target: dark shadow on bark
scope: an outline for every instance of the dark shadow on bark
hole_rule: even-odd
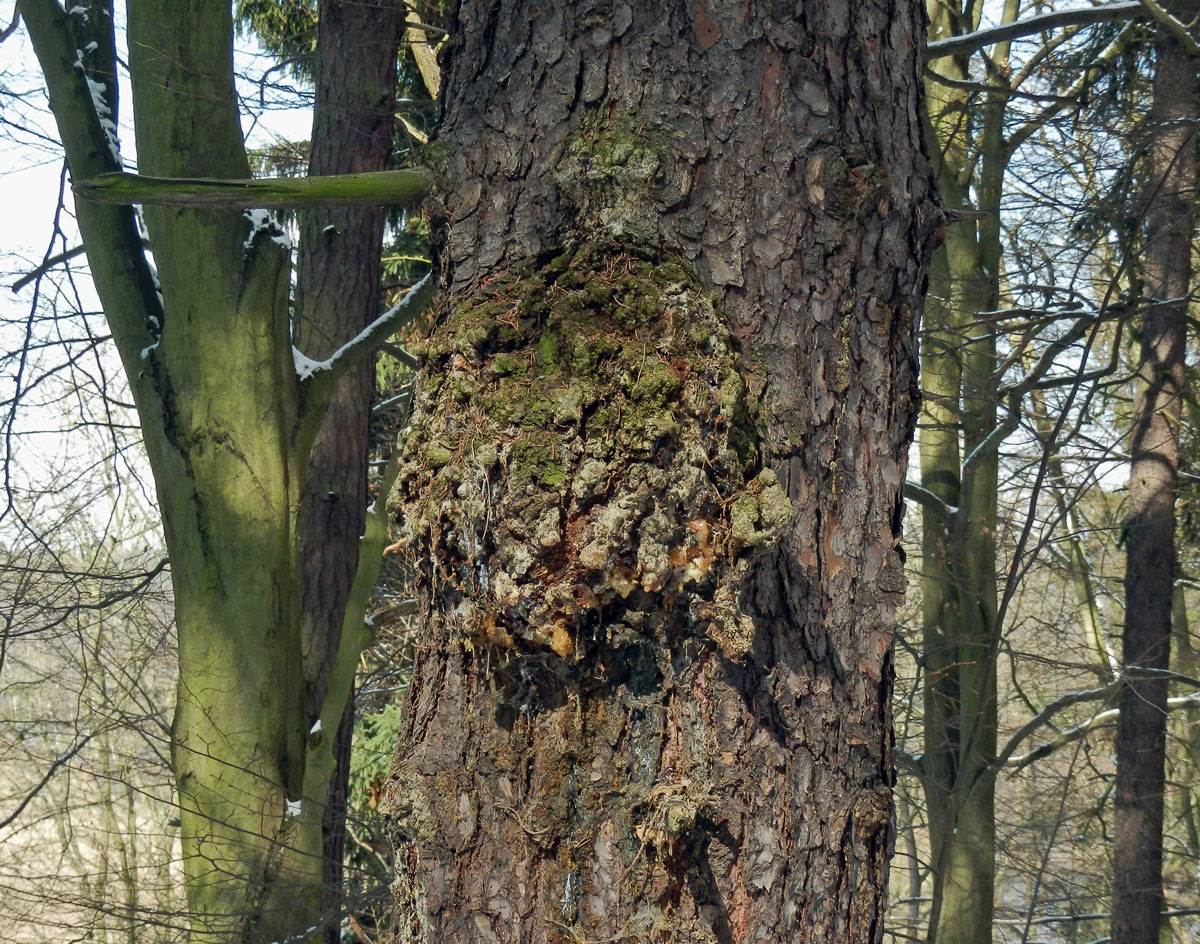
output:
[[[718,944],[734,944],[735,938],[726,902],[719,889],[719,885],[710,860],[710,845],[715,838],[729,849],[731,858],[736,858],[738,844],[725,823],[717,824],[704,817],[697,817],[696,830],[691,836],[684,865],[684,875],[693,898],[704,919],[708,922]]]

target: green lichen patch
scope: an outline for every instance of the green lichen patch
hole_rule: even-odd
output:
[[[407,546],[435,609],[454,625],[465,642],[548,649],[573,660],[597,640],[628,640],[663,622],[645,616],[670,610],[685,587],[693,600],[685,620],[692,632],[726,640],[729,630],[708,632],[712,623],[736,619],[733,589],[751,558],[776,542],[792,510],[772,472],[760,468],[757,423],[760,384],[742,361],[710,294],[683,263],[674,257],[602,243],[584,243],[531,260],[489,279],[475,294],[442,313],[428,345],[424,381],[419,385],[411,427],[402,440],[403,466],[389,505],[397,544]]]
[[[669,136],[636,115],[610,115],[598,113],[577,125],[571,134],[556,169],[556,182],[561,192],[574,203],[581,222],[610,237],[628,240],[653,240],[657,234],[654,213],[647,214],[647,208],[661,209],[676,204],[690,185],[681,177],[683,164],[678,160]],[[664,285],[671,273],[664,271],[661,275]]]
[[[730,507],[730,541],[735,548],[750,547],[773,542],[784,528],[791,523],[794,513],[792,505],[773,471],[765,468],[750,483],[746,491],[734,498]]]

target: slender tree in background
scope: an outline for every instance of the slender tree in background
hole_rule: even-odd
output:
[[[922,9],[914,3],[779,3],[740,6],[461,2],[451,26],[438,175],[442,214],[432,216],[437,276],[443,292],[392,510],[396,538],[415,561],[424,626],[384,806],[395,822],[399,941],[619,940],[878,941],[891,832],[890,670],[894,607],[904,587],[899,557],[900,491],[915,395],[915,322],[937,217],[919,129]]]
[[[373,366],[365,361],[341,378],[312,447],[300,519],[301,637],[308,720],[322,722],[322,730],[310,740],[294,856],[296,890],[324,888],[316,913],[330,913],[341,896],[344,841],[345,798],[353,717],[352,680],[366,635],[361,628],[365,614],[357,600],[346,610],[359,561],[359,540],[366,526],[368,429],[374,386]],[[391,158],[397,78],[397,52],[405,19],[402,1],[348,3],[328,0],[320,5],[315,66],[314,121],[308,169],[311,176],[387,170]],[[378,316],[380,305],[380,260],[385,215],[382,207],[341,207],[311,210],[301,216],[295,325],[297,344],[309,357],[326,358]],[[341,931],[336,920],[327,926],[327,939],[336,944]],[[281,888],[280,907],[296,896]],[[350,635],[341,649],[344,622]]]
[[[1155,44],[1155,70],[1151,119],[1145,241],[1142,257],[1144,296],[1138,376],[1141,389],[1132,421],[1129,514],[1126,529],[1125,616],[1123,643],[1124,682],[1119,699],[1114,817],[1112,936],[1113,944],[1156,944],[1163,910],[1162,855],[1169,650],[1175,563],[1175,517],[1188,300],[1191,292],[1191,257],[1196,197],[1196,130],[1200,117],[1194,58],[1164,29]]]
[[[924,706],[923,780],[930,833],[933,890],[928,937],[930,944],[978,944],[991,940],[995,862],[994,778],[991,772],[997,741],[997,691],[994,629],[997,610],[997,507],[999,456],[1003,437],[998,435],[997,324],[988,314],[997,310],[1002,249],[1000,223],[1001,190],[1010,151],[1003,137],[1007,99],[998,83],[979,108],[971,105],[969,54],[935,59],[927,82],[938,188],[951,211],[981,210],[982,220],[971,218],[947,226],[945,242],[935,256],[922,346],[921,484],[925,494],[921,551],[922,655]],[[931,41],[976,29],[983,11],[978,4],[930,3]],[[1017,19],[1018,3],[1004,3],[1002,24]],[[1007,42],[989,51],[992,63],[1007,61]]]

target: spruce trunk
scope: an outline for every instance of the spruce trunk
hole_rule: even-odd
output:
[[[892,834],[890,693],[893,610],[903,591],[900,494],[915,402],[915,325],[937,217],[919,129],[920,4],[801,2],[739,6],[467,2],[457,7],[446,74],[439,206],[429,216],[442,297],[390,514],[416,569],[424,623],[396,757],[383,799],[397,845],[396,915],[399,941],[878,941]]]
[[[302,605],[301,630],[308,723],[322,722],[319,731],[309,738],[301,812],[286,866],[292,888],[280,887],[278,900],[298,912],[304,901],[311,925],[324,921],[326,940],[340,941],[338,914],[342,897],[347,783],[353,719],[353,677],[366,633],[360,633],[357,649],[338,658],[344,624],[362,623],[366,612],[346,612],[359,562],[359,542],[365,528],[370,409],[374,392],[373,364],[369,358],[340,378],[311,449],[299,527]],[[330,0],[320,5],[313,131],[308,171],[313,176],[387,171],[391,156],[397,76],[397,52],[403,26],[403,5],[392,1],[348,3]],[[380,262],[384,224],[382,206],[318,208],[302,213],[295,329],[296,344],[310,358],[327,358],[380,313]]]

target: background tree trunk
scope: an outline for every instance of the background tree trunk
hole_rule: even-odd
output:
[[[165,311],[160,344],[142,354],[142,370],[154,374],[164,406],[164,428],[146,433],[152,464],[161,449],[173,454],[173,466],[155,463],[155,477],[171,561],[178,636],[179,679],[172,733],[172,760],[180,804],[182,849],[194,941],[228,941],[290,925],[286,915],[264,913],[288,827],[287,801],[299,799],[302,782],[304,720],[299,641],[300,604],[295,523],[304,473],[300,390],[288,339],[288,254],[242,213],[146,208],[145,214],[162,287]],[[142,0],[128,5],[130,62],[139,165],[146,173],[180,177],[246,177],[248,170],[234,90],[231,10]]]
[[[309,723],[322,717],[328,692],[353,693],[350,685],[330,687],[364,528],[367,503],[368,428],[374,389],[373,361],[368,359],[341,378],[312,447],[300,521],[302,609],[301,637]],[[397,77],[397,54],[403,28],[403,4],[391,1],[347,3],[328,0],[320,5],[315,76],[316,92],[309,170],[311,176],[387,171],[391,157]],[[302,212],[295,328],[296,344],[312,359],[326,358],[380,314],[380,262],[384,223],[383,207],[337,207]],[[329,730],[311,741],[306,765],[303,804],[289,866],[293,889],[280,889],[281,903],[307,900],[323,917],[330,917],[341,894],[349,733],[339,729],[353,726],[353,698],[342,695],[343,705],[327,707],[343,719],[338,730]],[[326,935],[333,943],[341,938],[338,920],[326,924]],[[344,660],[343,669],[354,672],[358,659]]]
[[[1126,560],[1123,659],[1127,680],[1120,693],[1114,814],[1112,944],[1157,944],[1164,901],[1162,881],[1162,840],[1165,775],[1167,677],[1138,675],[1137,669],[1167,670],[1169,662],[1172,593],[1175,565],[1175,506],[1178,480],[1179,428],[1184,377],[1187,310],[1191,289],[1191,241],[1196,198],[1195,126],[1200,119],[1194,60],[1164,32],[1156,42],[1146,240],[1143,252],[1145,306],[1141,330],[1140,381],[1143,386],[1135,411],[1132,434]]]
[[[793,4],[766,4],[755,14],[702,1],[670,6],[462,2],[453,23],[440,146],[442,211],[430,217],[443,298],[391,511],[417,567],[424,620],[404,725],[384,799],[397,842],[400,941],[747,940],[877,941],[891,836],[890,683],[893,610],[902,592],[899,495],[915,400],[915,323],[937,216],[919,135],[921,12],[919,4]]]
[[[183,865],[193,942],[279,939],[296,930],[295,899],[278,900],[272,894],[289,869],[284,852],[298,839],[294,806],[304,788],[306,714],[300,638],[301,588],[297,523],[312,439],[329,394],[319,379],[302,386],[291,350],[288,253],[279,230],[237,211],[147,208],[145,213],[158,269],[157,280],[147,263],[132,209],[79,200],[76,211],[95,281],[138,408],[163,518],[175,596],[179,673],[171,748],[180,808]],[[173,177],[244,178],[249,174],[234,89],[232,12],[226,7],[139,0],[128,7],[131,81],[140,170]],[[42,68],[74,181],[117,170],[116,143],[103,123],[116,111],[110,5],[68,14],[53,0],[22,0],[21,9]],[[93,74],[81,58],[84,50],[100,64]]]
[[[967,125],[969,64],[965,56],[938,59],[929,67],[949,82],[927,81],[938,187],[948,207],[969,211],[975,198],[987,219],[953,223],[935,257],[923,335],[922,372],[921,483],[941,503],[939,515],[931,508],[924,514],[921,557],[922,583],[924,730],[924,779],[934,882],[927,941],[931,944],[983,944],[991,940],[995,875],[995,760],[997,740],[997,516],[999,455],[995,325],[989,313],[996,310],[1002,257],[999,220],[1003,178],[1010,154],[1003,137],[1007,98],[999,93],[985,99],[975,128]],[[979,27],[981,11],[977,6],[931,2],[932,39],[941,39]],[[1013,22],[1019,14],[1018,4],[1008,0],[1000,22]],[[1008,43],[1000,43],[991,51],[995,63],[1007,62]]]

